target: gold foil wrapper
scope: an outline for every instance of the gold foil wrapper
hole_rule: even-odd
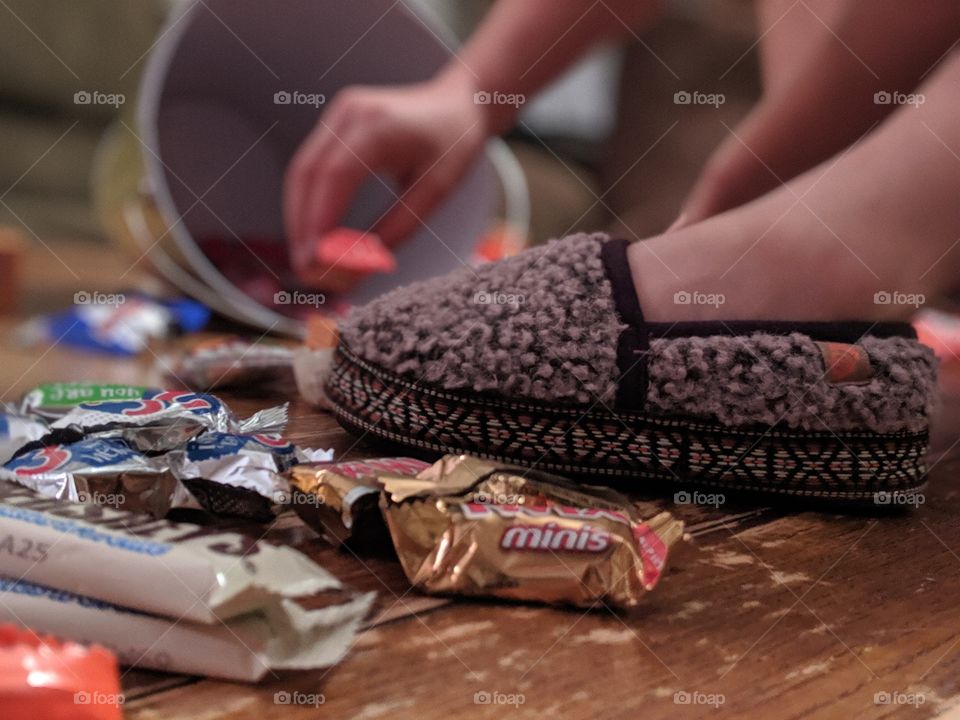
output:
[[[664,574],[671,549],[683,538],[683,523],[666,512],[644,520],[627,497],[608,488],[579,485],[553,475],[517,468],[499,466],[467,457],[447,458],[433,467],[436,486],[417,495],[391,496],[389,480],[381,506],[407,577],[416,586],[429,592],[485,596],[588,607],[600,603],[622,608],[634,607]],[[452,486],[462,488],[456,495],[441,494]]]
[[[379,477],[392,477],[397,479],[414,478],[421,472],[430,467],[428,463],[410,458],[386,458],[386,459],[294,466],[287,474],[293,494],[292,501],[295,510],[304,522],[316,530],[329,542],[335,545],[343,545],[365,530],[373,534],[377,533],[369,527],[375,523],[382,526],[383,522],[378,509],[381,488]]]
[[[666,511],[645,519],[629,498],[609,488],[577,484],[555,475],[499,464],[468,456],[448,456],[420,472],[396,472],[396,467],[365,475],[318,469],[294,469],[292,484],[329,501],[327,520],[338,514],[343,528],[345,515],[355,523],[357,506],[345,501],[356,488],[380,489],[380,507],[403,570],[411,583],[425,592],[503,598],[587,607],[600,603],[619,608],[633,608],[657,583],[665,572],[669,556],[684,538],[683,523]],[[397,463],[396,459],[376,462]]]

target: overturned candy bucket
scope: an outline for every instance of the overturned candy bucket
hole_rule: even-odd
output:
[[[184,3],[173,13],[146,61],[134,117],[127,117],[113,129],[102,149],[94,180],[99,211],[109,233],[173,284],[222,314],[261,329],[293,335],[302,334],[303,303],[289,302],[298,289],[288,264],[282,214],[283,177],[288,162],[336,92],[347,85],[405,83],[427,79],[449,59],[455,42],[440,23],[419,5],[382,0],[347,3],[336,0],[287,0],[281,7],[263,0],[208,0],[203,3]],[[447,272],[475,259],[477,246],[501,216],[514,232],[526,234],[529,212],[526,183],[515,159],[500,140],[494,140],[446,201],[396,253],[399,268],[392,274],[371,276],[334,304],[322,294],[299,293],[314,310],[331,312],[366,301],[397,286]],[[390,178],[372,178],[359,192],[344,224],[366,231],[397,198]]]

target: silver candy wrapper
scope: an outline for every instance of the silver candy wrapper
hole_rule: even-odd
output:
[[[289,482],[280,474],[304,456],[303,452],[278,436],[260,435],[248,436],[208,432],[177,450],[158,457],[147,457],[120,438],[91,438],[67,445],[53,445],[28,452],[8,463],[5,468],[17,482],[47,497],[74,502],[92,503],[164,518],[172,510],[203,510],[217,515],[269,521],[274,515],[277,507],[289,501]],[[310,457],[320,454],[312,451]]]
[[[162,458],[147,458],[124,441],[116,438],[90,438],[69,445],[52,445],[31,450],[6,463],[3,469],[7,477],[45,497],[65,501],[106,505],[135,512],[147,513],[155,517],[162,517],[173,508],[202,508],[186,488],[178,481]]]
[[[234,435],[223,433],[206,433],[180,449],[168,453],[165,457],[173,473],[206,508],[214,512],[265,520],[273,517],[277,506],[286,505],[290,500],[290,483],[282,474],[296,463],[304,461],[327,461],[332,459],[333,451],[303,450],[277,435]]]
[[[157,362],[157,367],[173,379],[190,387],[210,390],[218,388],[264,382],[289,375],[292,361],[293,345],[279,341],[255,340],[230,335],[205,337],[198,340],[189,338],[164,354]]]
[[[221,400],[209,394],[167,390],[147,393],[145,397],[135,400],[86,403],[75,407],[51,424],[51,429],[77,432],[78,436],[121,437],[129,441],[139,450],[150,453],[172,450],[205,431],[245,434],[282,432],[287,422],[287,404],[265,409],[244,420],[239,420]]]
[[[48,427],[44,422],[34,419],[13,414],[0,413],[0,463],[7,463],[19,449],[28,443],[39,439],[48,433]]]

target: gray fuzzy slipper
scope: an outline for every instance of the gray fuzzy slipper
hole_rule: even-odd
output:
[[[626,260],[627,242],[580,233],[492,265],[462,269],[441,278],[398,289],[355,311],[344,327],[327,391],[339,421],[348,429],[426,451],[465,453],[566,473],[674,480],[729,489],[859,499],[883,492],[913,492],[923,483],[928,420],[937,397],[935,358],[906,323],[763,322],[645,323]]]

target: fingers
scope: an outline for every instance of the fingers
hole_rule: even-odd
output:
[[[417,230],[457,183],[461,174],[455,168],[445,167],[427,168],[424,175],[414,174],[412,183],[409,183],[391,208],[373,229],[388,247],[395,247]]]
[[[313,246],[316,239],[340,224],[357,192],[373,171],[383,168],[384,149],[369,132],[354,131],[341,138],[330,125],[320,124],[316,137],[298,155],[291,167],[285,202],[294,268],[301,276],[313,260]]]

